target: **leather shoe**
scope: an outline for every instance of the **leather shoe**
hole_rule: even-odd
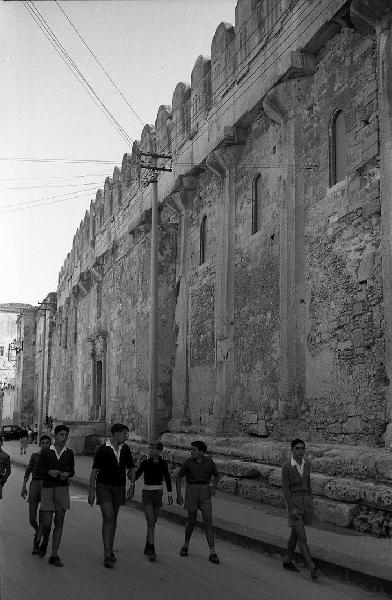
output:
[[[188,547],[184,546],[183,545],[180,551],[180,556],[184,557],[187,556],[188,556]]]
[[[288,570],[294,572],[298,572],[300,571],[295,564],[291,561],[292,562],[283,562],[283,567]]]
[[[63,563],[58,555],[54,555],[56,556],[50,556],[48,563],[54,566],[59,567],[63,567]]]
[[[209,556],[209,561],[215,564],[219,564],[220,563],[219,558],[218,558],[216,553],[211,553]]]
[[[105,568],[113,568],[113,563],[111,557],[112,556],[106,556],[104,559],[104,564]]]

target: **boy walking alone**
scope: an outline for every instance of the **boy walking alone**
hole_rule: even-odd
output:
[[[293,557],[297,543],[298,543],[306,565],[310,570],[311,579],[317,579],[318,575],[318,570],[312,559],[308,545],[306,536],[305,525],[310,525],[313,518],[313,503],[310,476],[310,462],[305,460],[305,444],[302,440],[297,438],[291,442],[292,458],[283,464],[281,472],[282,487],[286,502],[288,514],[288,522],[291,529],[291,533],[288,542],[286,555],[283,564],[284,568],[291,571],[298,572],[299,570],[293,561]]]

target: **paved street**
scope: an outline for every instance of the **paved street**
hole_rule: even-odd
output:
[[[188,558],[180,558],[178,554],[183,538],[183,527],[163,521],[159,523],[157,548],[158,561],[151,565],[142,554],[145,532],[143,514],[139,511],[129,507],[121,510],[116,547],[118,562],[112,571],[103,568],[100,532],[100,513],[97,507],[92,508],[87,504],[86,491],[76,486],[71,487],[72,507],[67,515],[60,555],[66,565],[61,569],[49,566],[46,559],[31,556],[32,534],[27,517],[27,505],[19,495],[23,471],[15,467],[5,489],[4,498],[0,506],[1,600],[42,600],[43,595],[59,600],[80,599],[109,600],[114,597],[118,600],[172,600],[180,595],[188,600],[204,599],[249,600],[259,597],[265,600],[295,599],[312,600],[369,600],[383,597],[323,576],[317,583],[310,581],[305,571],[297,575],[285,572],[277,559],[243,549],[219,540],[216,546],[222,563],[216,566],[209,563],[204,534],[195,532]]]

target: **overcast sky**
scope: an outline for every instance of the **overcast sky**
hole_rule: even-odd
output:
[[[97,189],[102,186],[106,176],[111,176],[115,165],[121,166],[122,155],[131,149],[82,86],[54,49],[22,2],[3,2],[0,6],[1,87],[0,104],[1,125],[0,146],[0,240],[0,302],[21,302],[35,304],[57,288],[58,273],[71,247],[74,234]],[[170,104],[175,86],[180,81],[190,82],[191,71],[198,54],[210,55],[211,40],[220,21],[234,22],[236,0],[160,0],[96,1],[58,2],[72,24],[103,65],[138,116],[139,120],[107,79],[54,0],[34,3],[40,14],[35,15],[45,27],[49,26],[87,81],[130,138],[139,140],[143,123],[154,123],[160,104]],[[90,160],[84,163],[46,162],[46,159]]]

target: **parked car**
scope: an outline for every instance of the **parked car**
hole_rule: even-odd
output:
[[[20,432],[22,431],[21,427],[20,427],[16,425],[5,425],[1,427],[1,434],[3,437],[5,441],[10,440],[19,440],[20,438]]]

